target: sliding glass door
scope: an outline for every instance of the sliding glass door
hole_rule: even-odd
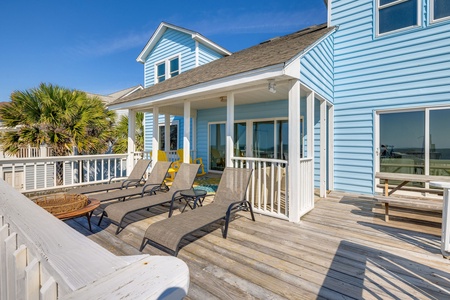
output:
[[[246,131],[247,129],[247,124],[245,123],[235,123],[234,126],[234,156],[237,157],[246,157],[247,141],[247,135]]]
[[[253,122],[253,157],[260,158],[274,158],[275,150],[275,145],[274,132],[275,126],[274,121],[263,121],[259,122]]]
[[[209,161],[210,163],[209,170],[218,171],[222,171],[225,167],[225,152],[226,138],[225,123],[219,124],[209,124],[209,142],[210,146],[209,153],[210,158]]]

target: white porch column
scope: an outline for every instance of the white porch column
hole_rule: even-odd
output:
[[[192,119],[192,137],[191,150],[194,151],[193,158],[198,158],[197,148],[197,132],[196,123],[197,119],[198,118],[194,117]]]
[[[128,110],[128,141],[127,145],[128,147],[127,170],[127,175],[129,175],[134,166],[134,162],[135,142],[135,131],[136,115],[136,111],[130,110]]]
[[[313,164],[314,162],[314,126],[315,94],[313,90],[312,92],[308,94],[307,99],[307,153],[307,157],[313,159]]]
[[[184,105],[184,126],[183,147],[183,158],[179,158],[185,163],[191,163],[189,162],[190,150],[190,116],[191,104],[190,102],[185,100]]]
[[[170,152],[170,116],[169,114],[165,114],[165,141],[164,139],[165,144],[164,151],[168,152],[169,150]]]
[[[227,110],[226,133],[226,167],[231,167],[233,166],[232,161],[234,142],[234,93],[228,93],[227,96]]]
[[[328,108],[328,184],[329,190],[334,190],[334,107],[335,106],[331,105]]]
[[[289,165],[288,169],[289,173],[288,180],[289,178],[289,222],[300,222],[300,185],[299,183],[301,179],[300,176],[300,131],[300,80],[289,80],[289,97],[288,104],[289,108],[288,113],[288,138],[289,142],[288,151]]]
[[[326,198],[326,194],[327,172],[327,104],[325,100],[321,100],[320,105],[320,198]]]
[[[153,126],[152,145],[152,165],[154,165],[158,160],[159,140],[159,108],[154,106],[153,111]]]

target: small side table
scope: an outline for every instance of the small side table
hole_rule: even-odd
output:
[[[201,207],[202,205],[205,197],[207,193],[205,190],[195,189],[188,189],[190,190],[185,190],[180,192],[180,196],[181,196],[180,200],[183,199],[186,203],[184,207],[182,211],[183,213],[188,205],[191,209],[195,209],[197,206],[197,202]],[[193,202],[193,205],[191,205],[191,202]]]

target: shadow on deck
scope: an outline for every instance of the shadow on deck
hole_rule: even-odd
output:
[[[304,217],[300,223],[296,224],[264,216],[256,216],[256,222],[252,222],[247,213],[240,213],[230,225],[229,234],[226,240],[221,237],[221,230],[218,224],[196,232],[184,241],[178,257],[186,262],[190,268],[191,282],[188,299],[238,299],[271,298],[275,299],[348,298],[405,298],[438,299],[450,297],[450,261],[443,259],[440,253],[440,215],[399,210],[395,212],[392,221],[388,223],[383,222],[383,209],[373,201],[371,197],[333,192],[325,199],[317,199],[315,209]],[[129,223],[119,235],[115,236],[116,225],[106,222],[101,227],[93,226],[93,234],[87,230],[87,221],[83,218],[66,221],[69,225],[117,255],[139,254],[138,248],[145,230],[150,224],[167,217],[168,207],[159,207],[148,211],[142,211],[129,215]],[[160,255],[167,255],[148,245],[143,252]],[[98,219],[97,215],[93,220],[94,225]]]

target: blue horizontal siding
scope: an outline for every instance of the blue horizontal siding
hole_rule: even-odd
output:
[[[375,38],[374,0],[333,0],[331,4],[331,25],[340,25],[334,36],[334,101],[335,105],[334,126],[334,181],[336,190],[370,194],[374,193],[374,124],[373,119],[374,111],[395,108],[406,108],[441,105],[450,105],[450,46],[450,21],[428,25],[425,17],[422,28],[417,28]],[[424,1],[424,16],[428,14],[427,1]]]
[[[334,82],[333,81],[334,76],[333,73],[334,69],[333,56],[333,35],[331,35],[322,41],[301,58],[300,77],[301,81],[308,86],[333,103],[334,94],[333,89]]]
[[[199,65],[202,65],[208,63],[212,61],[220,58],[223,57],[222,55],[211,49],[200,43],[198,48],[199,50],[199,56],[198,54],[199,60]]]
[[[180,64],[181,72],[188,70],[195,67],[195,42],[190,35],[171,29],[167,29],[150,53],[146,59],[144,66],[144,83],[145,87],[155,84],[155,80],[154,76],[155,72],[154,67],[155,63],[176,55],[181,54]]]

